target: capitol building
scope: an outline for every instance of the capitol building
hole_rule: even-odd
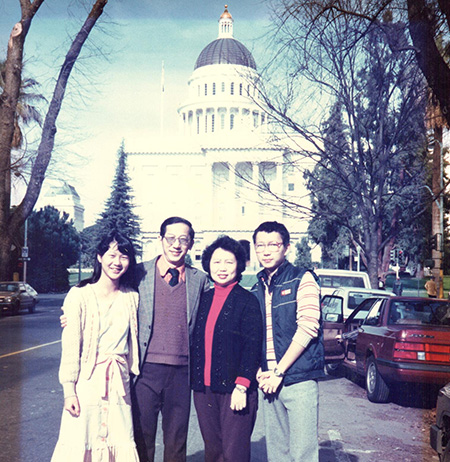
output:
[[[160,252],[160,245],[157,239],[161,222],[167,217],[177,215],[190,220],[196,232],[195,244],[190,253],[194,265],[199,263],[203,249],[221,234],[226,234],[236,239],[252,240],[252,232],[262,221],[275,220],[284,223],[291,233],[292,245],[306,234],[308,222],[291,211],[290,202],[308,204],[308,195],[303,182],[302,170],[311,167],[287,148],[280,148],[279,142],[275,143],[277,127],[268,114],[260,94],[260,78],[254,58],[249,50],[234,37],[234,21],[226,6],[218,22],[218,37],[206,46],[199,54],[187,83],[186,98],[178,108],[179,133],[166,133],[159,139],[149,140],[147,152],[128,152],[128,171],[133,189],[135,210],[141,219],[143,238],[144,259],[151,258]],[[251,267],[257,269],[256,259],[252,249]],[[291,260],[296,252],[291,251]]]

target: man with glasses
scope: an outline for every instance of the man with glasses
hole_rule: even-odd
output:
[[[268,458],[270,462],[296,461],[309,462],[318,462],[318,386],[317,379],[323,375],[324,363],[324,355],[320,308],[320,291],[317,278],[312,271],[295,267],[286,260],[290,239],[289,233],[285,226],[277,222],[264,222],[254,231],[253,240],[258,260],[264,269],[258,274],[258,281],[251,290],[259,300],[265,323],[265,338],[263,343],[262,366],[258,372],[257,378],[263,399],[261,403],[265,424],[265,434]]]
[[[159,238],[162,246],[162,254],[151,261],[143,263],[143,276],[139,285],[140,300],[138,313],[139,327],[140,374],[137,378],[133,390],[133,410],[135,425],[135,438],[141,462],[153,462],[155,455],[155,445],[158,417],[161,411],[164,446],[164,462],[184,462],[186,458],[186,445],[191,399],[188,369],[190,337],[192,335],[201,293],[209,288],[209,283],[206,275],[197,269],[185,264],[185,257],[194,244],[194,231],[189,221],[179,217],[172,217],[165,220],[161,225]]]

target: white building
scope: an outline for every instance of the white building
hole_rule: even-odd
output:
[[[298,161],[295,166],[291,164],[292,156],[287,150],[281,150],[271,143],[271,124],[258,93],[259,76],[254,58],[247,48],[233,37],[233,19],[226,7],[219,20],[219,36],[201,51],[188,82],[187,100],[178,108],[181,135],[166,134],[161,140],[150,140],[147,152],[129,152],[128,159],[129,171],[138,213],[142,220],[141,228],[144,232],[144,258],[149,258],[161,251],[157,239],[160,224],[168,217],[176,215],[192,221],[196,234],[196,241],[191,254],[194,263],[199,261],[204,248],[222,233],[237,239],[251,240],[253,231],[262,221],[276,220],[284,223],[291,233],[293,244],[307,231],[307,221],[292,217],[288,207],[273,198],[277,195],[288,200],[293,197],[295,202],[303,201],[307,205],[308,201],[301,171],[306,166]],[[256,259],[252,254],[252,262],[256,268]]]
[[[62,213],[64,212],[69,215],[69,219],[73,220],[74,226],[79,233],[84,229],[84,207],[76,190],[73,186],[62,180],[46,180],[43,186],[43,188],[34,208],[37,211],[47,206],[52,206]]]

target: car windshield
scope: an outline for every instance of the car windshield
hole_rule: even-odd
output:
[[[354,309],[358,306],[365,300],[380,295],[377,295],[370,293],[353,292],[349,292],[348,297],[348,308],[353,310]]]
[[[389,324],[413,324],[447,326],[450,326],[450,303],[443,301],[435,301],[424,299],[425,300],[409,301],[392,301],[389,316]]]
[[[9,292],[13,292],[17,290],[18,289],[18,285],[17,284],[5,283],[0,283],[0,291]]]
[[[321,287],[327,288],[350,287],[359,287],[363,288],[365,287],[363,278],[354,276],[352,277],[349,276],[319,275],[320,283]]]

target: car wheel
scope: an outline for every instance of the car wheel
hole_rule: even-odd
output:
[[[389,395],[389,389],[386,383],[380,374],[376,365],[373,355],[367,359],[366,366],[366,391],[368,399],[372,402],[379,403],[384,403],[388,401]]]
[[[325,365],[325,370],[328,375],[333,376],[340,376],[342,372],[341,363],[339,362],[335,362],[337,363],[329,363]]]

